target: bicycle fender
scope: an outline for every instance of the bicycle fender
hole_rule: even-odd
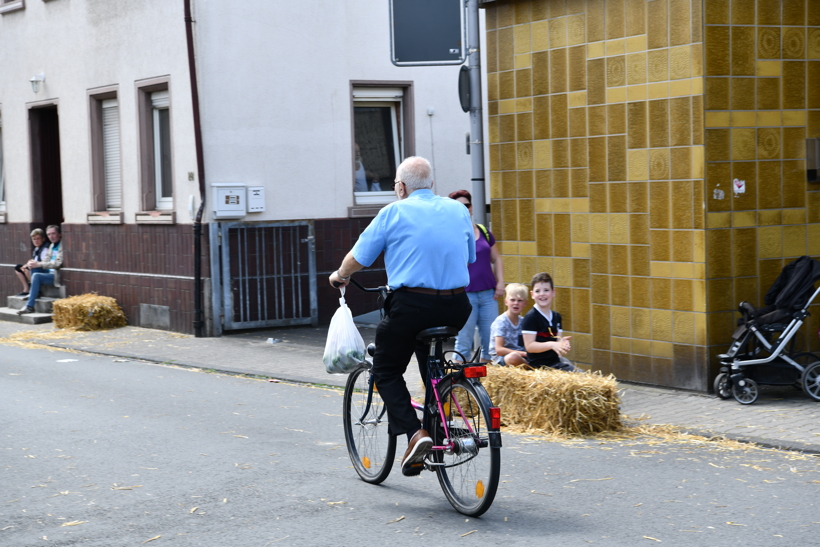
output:
[[[488,431],[489,442],[490,448],[502,448],[501,432],[499,431]]]

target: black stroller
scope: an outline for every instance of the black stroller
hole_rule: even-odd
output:
[[[806,255],[786,265],[764,298],[766,306],[756,310],[749,302],[741,302],[738,308],[742,316],[738,321],[738,327],[733,334],[734,340],[727,353],[718,355],[721,365],[720,372],[714,380],[715,395],[725,400],[732,396],[741,404],[753,404],[759,396],[759,385],[793,385],[803,389],[814,401],[820,401],[820,357],[810,352],[804,352],[799,342],[799,329],[810,314],[807,309],[820,292],[820,288],[814,290],[814,285],[820,278],[820,263]]]

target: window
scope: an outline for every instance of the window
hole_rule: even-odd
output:
[[[171,154],[169,104],[169,97],[167,91],[151,93],[153,125],[154,171],[157,209],[169,209],[173,208],[172,189]]]
[[[140,139],[140,179],[142,199],[142,208],[144,212],[158,211],[162,214],[137,215],[137,221],[146,220],[152,222],[173,222],[173,158],[172,133],[170,113],[170,96],[168,78],[164,77],[137,83],[138,108]]]
[[[102,112],[103,157],[104,171],[105,204],[107,209],[120,209],[122,205],[121,174],[120,167],[119,118],[118,100],[115,98],[104,100],[101,105]]]
[[[0,213],[5,213],[6,209],[5,188],[4,168],[3,145],[3,135],[2,116],[0,113]]]
[[[25,0],[0,0],[0,13],[4,13],[25,8]]]
[[[397,167],[405,157],[413,155],[414,151],[412,140],[412,84],[400,82],[375,82],[360,83],[354,82],[352,87],[353,171],[352,183],[356,206],[350,212],[351,216],[366,216],[383,205],[396,199],[392,187]]]
[[[93,208],[96,212],[113,211],[114,214],[89,216],[89,222],[118,223],[122,221],[122,185],[119,104],[116,87],[94,90],[89,102],[90,114],[92,170],[92,182],[94,198]]]

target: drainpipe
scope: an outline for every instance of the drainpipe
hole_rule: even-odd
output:
[[[200,206],[197,212],[193,226],[194,244],[195,312],[193,324],[196,337],[203,337],[203,298],[201,263],[202,259],[202,218],[206,197],[204,164],[197,79],[193,33],[193,19],[191,15],[191,0],[184,0],[184,16],[186,31],[187,44],[191,90],[198,177],[200,194]]]

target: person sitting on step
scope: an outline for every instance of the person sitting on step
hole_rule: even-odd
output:
[[[46,234],[51,243],[48,249],[44,254],[41,261],[31,260],[25,265],[30,269],[41,268],[46,272],[34,273],[31,280],[31,286],[26,307],[18,311],[18,315],[33,313],[36,300],[39,294],[40,286],[44,284],[60,287],[60,275],[59,271],[62,267],[64,262],[64,250],[61,241],[61,228],[57,225],[51,225],[47,227]]]
[[[27,264],[17,264],[15,267],[15,272],[23,287],[23,291],[15,296],[29,296],[31,276],[35,273],[46,273],[46,270],[42,268],[36,268],[30,269]],[[45,233],[42,229],[38,228],[32,231],[30,235],[33,247],[32,256],[32,260],[38,262],[43,260],[43,254],[47,251],[48,247],[45,243],[46,239]]]

